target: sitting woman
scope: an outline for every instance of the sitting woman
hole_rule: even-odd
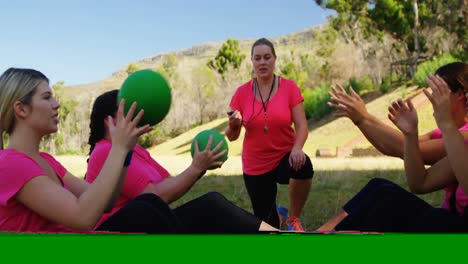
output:
[[[149,152],[139,145],[134,146],[132,161],[128,169],[121,193],[113,210],[101,218],[98,225],[99,230],[134,232],[171,233],[253,233],[260,231],[275,231],[276,229],[235,205],[218,193],[212,192],[190,201],[175,209],[171,209],[168,204],[182,197],[204,173],[210,167],[220,167],[223,163],[215,161],[225,153],[225,150],[218,153],[222,142],[210,151],[212,139],[211,137],[204,151],[197,151],[198,147],[197,142],[192,163],[188,168],[176,177],[170,177],[169,173],[150,156]],[[110,129],[113,125],[106,117],[115,115],[117,108],[117,100],[118,90],[112,90],[97,97],[93,107],[91,115],[89,144],[90,148],[90,154],[86,176],[86,182],[94,182],[101,171],[113,145],[110,136]],[[116,227],[110,224],[114,218],[121,218],[128,214],[134,215],[134,224]],[[140,211],[127,212],[123,210],[131,200],[138,200],[141,204],[148,203],[152,204],[152,209],[142,206]],[[165,221],[173,223],[174,229],[168,229],[166,224],[157,224]]]
[[[43,232],[52,233],[75,232],[83,230],[91,231],[106,210],[112,207],[121,190],[121,182],[125,176],[126,168],[130,158],[125,156],[135,145],[138,137],[152,129],[148,126],[136,127],[143,114],[141,110],[133,120],[131,120],[137,104],[132,105],[126,117],[123,112],[124,102],[120,102],[114,122],[109,122],[109,139],[114,143],[100,173],[93,184],[89,184],[81,179],[73,176],[50,154],[39,151],[40,142],[43,137],[58,131],[58,114],[59,104],[54,97],[47,77],[39,71],[28,69],[9,68],[0,77],[0,231],[17,232]],[[3,150],[3,131],[9,135],[8,147]],[[121,224],[129,219],[116,219],[115,222]]]
[[[468,150],[464,138],[454,117],[452,111],[454,99],[453,90],[460,87],[463,95],[468,91],[468,73],[465,69],[463,74],[458,75],[456,79],[457,87],[450,87],[445,79],[438,76],[428,76],[427,81],[432,91],[423,90],[433,106],[437,125],[444,136],[442,138],[447,155],[438,161],[428,169],[425,168],[418,138],[418,120],[416,111],[411,101],[404,102],[400,100],[393,103],[389,110],[389,119],[397,126],[404,136],[403,154],[406,177],[411,192],[418,194],[424,194],[448,188],[452,191],[447,202],[440,208],[433,207],[415,195],[405,190],[398,185],[383,179],[373,179],[356,195],[350,200],[336,216],[318,229],[318,231],[347,230],[352,230],[386,232],[468,232],[468,216],[465,212],[468,204],[468,178],[466,174],[467,154]]]

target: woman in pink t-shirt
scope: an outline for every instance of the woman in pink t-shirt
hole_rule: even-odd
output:
[[[468,232],[468,216],[467,209],[468,177],[466,177],[467,149],[465,135],[464,114],[459,116],[458,112],[466,113],[465,109],[468,89],[468,63],[455,62],[443,66],[436,71],[437,76],[429,76],[426,81],[430,86],[432,93],[425,89],[423,91],[433,105],[435,118],[439,128],[430,133],[431,137],[440,139],[432,139],[442,141],[445,157],[441,158],[428,169],[425,168],[425,160],[420,138],[418,136],[418,120],[416,111],[410,100],[404,102],[400,100],[394,101],[389,109],[389,118],[399,129],[403,138],[402,149],[406,175],[409,188],[411,193],[394,183],[384,179],[373,179],[357,194],[351,199],[335,217],[318,229],[320,231],[343,230],[353,230],[387,232]],[[433,207],[412,193],[423,194],[444,189],[448,189],[452,192],[445,199],[443,208]]]
[[[79,230],[92,230],[104,212],[112,207],[120,191],[120,185],[131,157],[128,153],[134,146],[138,137],[151,129],[148,125],[138,128],[136,127],[144,112],[140,112],[133,120],[131,120],[137,104],[132,105],[127,116],[123,114],[124,101],[119,106],[118,113],[111,126],[111,140],[115,143],[97,180],[91,185],[69,173],[63,166],[50,155],[39,151],[39,145],[42,138],[57,131],[59,120],[58,114],[59,104],[53,96],[47,77],[39,71],[28,69],[9,68],[0,77],[0,231],[17,232],[75,232]],[[8,147],[3,150],[3,131],[9,135]]]
[[[251,50],[251,59],[256,77],[239,87],[231,99],[229,115],[229,125],[224,132],[230,141],[239,139],[242,125],[245,129],[242,154],[242,164],[245,184],[252,203],[254,214],[274,226],[279,228],[284,219],[290,230],[303,231],[299,218],[310,191],[313,174],[313,168],[310,158],[303,152],[303,147],[308,135],[308,126],[304,111],[303,100],[300,90],[294,81],[289,80],[274,74],[276,58],[274,46],[269,40],[262,38],[254,43]],[[281,206],[277,209],[276,201],[277,191],[277,183],[290,185],[290,208],[288,217],[286,208]]]
[[[168,205],[185,195],[209,167],[220,167],[223,163],[216,160],[226,152],[220,151],[221,143],[210,151],[211,143],[211,138],[204,151],[195,151],[192,162],[188,168],[175,177],[170,177],[169,173],[141,146],[136,145],[133,150],[132,161],[128,168],[122,191],[113,210],[103,216],[97,225],[97,230],[156,233],[255,233],[259,231],[275,231],[277,230],[246,211],[232,203],[219,193],[210,192],[173,209]],[[101,171],[113,145],[110,139],[109,125],[106,121],[106,117],[116,115],[118,90],[111,90],[97,97],[94,103],[91,115],[89,143],[90,147],[90,156],[85,180],[91,183],[98,180],[97,176]]]

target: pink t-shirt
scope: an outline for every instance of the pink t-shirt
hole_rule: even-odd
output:
[[[39,215],[16,200],[15,196],[27,182],[35,177],[47,175],[36,161],[24,153],[12,149],[0,150],[0,231],[17,232],[38,232],[55,233],[72,232],[72,230],[62,225],[53,222]],[[40,153],[40,155],[52,168],[60,180],[63,187],[66,188],[63,179],[67,171],[61,164],[50,155],[46,153]]]
[[[243,125],[245,129],[245,135],[243,143],[242,158],[243,172],[249,175],[259,175],[273,170],[284,156],[291,151],[296,139],[295,131],[292,127],[292,109],[304,100],[297,84],[293,81],[280,77],[279,86],[277,92],[266,104],[267,111],[266,124],[268,128],[267,134],[263,132],[265,123],[263,106],[261,101],[254,96],[252,85],[252,80],[244,84],[237,89],[231,100],[230,107],[240,112],[243,118]]]
[[[462,188],[458,185],[457,186],[456,190],[455,190],[455,186],[456,185],[444,188],[445,194],[444,200],[442,202],[441,207],[448,210],[450,209],[450,199],[454,191],[457,191],[456,192],[456,207],[459,214],[462,215],[464,214],[464,209],[468,204],[468,197],[464,192]],[[431,139],[438,139],[442,138],[442,134],[441,130],[438,128],[431,132]],[[468,131],[468,123],[466,123],[460,128],[458,129],[461,131]],[[468,143],[468,139],[464,141],[466,142],[464,143]]]
[[[125,205],[131,200],[142,193],[143,189],[150,183],[155,185],[161,182],[169,176],[170,176],[169,172],[165,169],[152,158],[147,150],[140,146],[136,145],[133,151],[132,159],[127,171],[127,173],[121,194],[111,212],[103,215],[95,227],[97,227]],[[111,141],[104,139],[97,143],[90,156],[86,176],[86,181],[92,183],[99,174],[104,164],[111,149],[112,145]]]

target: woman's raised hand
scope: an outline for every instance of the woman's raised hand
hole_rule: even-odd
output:
[[[115,144],[120,145],[127,150],[131,150],[135,145],[139,137],[144,134],[152,130],[152,127],[147,124],[141,127],[137,126],[142,117],[144,113],[143,109],[132,119],[136,109],[137,103],[135,102],[132,104],[127,114],[124,114],[124,109],[125,101],[126,100],[122,99],[119,104],[115,119],[110,116],[108,117],[107,122],[109,128],[109,132],[112,140],[113,145]]]
[[[401,130],[403,134],[407,135],[417,133],[418,125],[418,121],[417,112],[412,103],[411,100],[404,101],[399,99],[395,101],[389,106],[388,111],[389,111],[388,118]]]
[[[328,93],[330,97],[331,101],[327,103],[330,107],[336,109],[335,117],[349,117],[354,124],[358,125],[368,116],[368,112],[366,108],[365,104],[361,97],[350,86],[350,90],[349,95],[346,91],[340,84],[336,84],[336,86],[332,86],[330,91]]]
[[[224,143],[225,142],[221,141],[216,145],[216,147],[211,150],[213,140],[213,136],[211,134],[206,145],[205,150],[199,151],[199,146],[197,141],[195,139],[194,146],[194,153],[192,162],[192,166],[201,171],[205,171],[210,168],[218,168],[222,166],[223,162],[221,161],[216,161],[220,158],[226,153],[226,150],[218,152]]]
[[[426,79],[432,93],[426,88],[422,90],[431,103],[433,107],[434,112],[433,114],[439,128],[445,124],[449,123],[453,123],[453,117],[451,113],[451,107],[450,96],[451,92],[449,88],[447,83],[439,76],[435,75],[429,75]]]

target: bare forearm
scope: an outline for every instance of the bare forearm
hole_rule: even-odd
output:
[[[363,134],[372,145],[382,153],[386,155],[396,157],[403,158],[403,148],[404,138],[402,133],[395,129],[389,126],[374,116],[369,115],[358,124],[358,128],[360,129]]]
[[[115,189],[110,200],[109,201],[108,205],[106,207],[105,211],[106,213],[111,212],[115,205],[115,204],[120,196],[121,192],[122,189],[125,181],[125,177],[127,172],[127,167],[123,167],[125,168],[122,168],[120,178],[119,176],[119,181],[116,188]]]
[[[157,195],[167,203],[169,204],[177,200],[190,190],[190,189],[195,183],[198,179],[202,172],[190,166],[180,174],[178,176],[169,178],[158,184],[153,186],[149,191]]]
[[[404,144],[404,162],[405,172],[407,179],[408,185],[411,191],[416,193],[420,193],[424,192],[423,188],[424,186],[426,175],[426,170],[422,159],[418,141],[418,137],[417,133],[413,133],[415,134],[405,135]]]
[[[238,139],[241,131],[241,127],[240,126],[231,128],[229,125],[225,130],[225,134],[229,141],[234,141]]]
[[[468,150],[467,146],[464,142],[464,138],[458,130],[453,124],[449,124],[441,126],[441,130],[444,135],[443,139],[449,161],[456,178],[465,193],[468,193],[468,162],[466,161],[468,156]]]
[[[79,216],[87,223],[97,222],[105,210],[112,206],[119,195],[123,184],[125,173],[122,172],[122,168],[127,151],[127,150],[112,147],[108,157],[100,173],[96,179],[82,195],[78,199]]]
[[[296,130],[296,139],[293,148],[298,148],[302,149],[308,137],[308,131],[307,124],[300,124],[295,128]]]

